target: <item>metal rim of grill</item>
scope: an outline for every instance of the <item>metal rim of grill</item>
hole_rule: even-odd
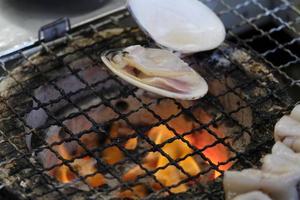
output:
[[[159,147],[143,135],[144,130],[135,127],[126,119],[133,111],[125,115],[117,111],[111,103],[112,100],[125,96],[132,96],[140,102],[143,108],[147,110],[157,118],[160,124],[165,124],[177,116],[173,116],[164,120],[152,110],[140,99],[135,94],[136,88],[124,86],[116,76],[110,75],[108,80],[103,80],[92,85],[88,83],[78,75],[79,71],[74,71],[71,67],[64,63],[62,59],[77,52],[82,56],[88,57],[96,65],[101,64],[100,60],[90,55],[89,52],[96,52],[96,56],[108,46],[127,37],[136,37],[136,28],[127,28],[121,35],[108,40],[103,39],[87,47],[73,47],[77,50],[68,54],[57,55],[55,49],[72,43],[78,36],[97,32],[107,28],[124,27],[123,20],[127,20],[129,14],[123,10],[102,18],[76,29],[65,37],[54,42],[48,43],[41,42],[33,47],[17,52],[13,55],[15,60],[10,59],[1,65],[4,76],[0,80],[10,77],[23,92],[0,98],[0,103],[8,108],[13,118],[21,123],[21,127],[11,127],[11,131],[0,128],[0,145],[11,150],[4,155],[0,150],[0,167],[12,165],[16,171],[9,175],[21,174],[22,180],[15,180],[16,191],[8,191],[15,193],[19,198],[30,199],[36,199],[43,198],[54,193],[63,199],[72,199],[83,192],[70,189],[68,185],[57,184],[56,180],[44,174],[51,169],[43,169],[40,163],[32,159],[32,152],[28,152],[24,145],[19,143],[20,139],[36,131],[31,129],[24,120],[24,115],[34,109],[43,108],[47,111],[47,106],[64,100],[78,110],[77,114],[85,116],[93,125],[93,129],[84,131],[79,134],[83,135],[95,130],[95,127],[104,126],[97,123],[86,114],[87,110],[83,110],[71,100],[72,93],[67,94],[55,84],[55,80],[49,80],[43,75],[49,73],[41,68],[42,64],[36,65],[30,56],[33,48],[52,58],[49,62],[61,64],[85,86],[84,90],[89,90],[94,95],[102,100],[104,104],[112,109],[133,128],[136,134],[129,137],[137,136],[148,142],[153,148],[169,159],[170,163],[165,168],[169,165],[173,165],[187,175],[187,179],[183,180],[183,184],[195,178],[185,172],[178,164],[179,160],[174,160],[159,149],[166,144],[176,140],[182,140],[194,150],[193,154],[198,154],[211,164],[210,170],[218,170],[219,166],[226,163],[213,164],[201,153],[205,149],[197,149],[184,139],[183,135],[177,133],[172,127],[167,127],[174,132],[175,137],[163,143]],[[253,158],[249,155],[255,153],[262,154],[268,152],[272,141],[270,137],[244,152],[238,152],[226,142],[226,138],[222,139],[207,127],[228,118],[237,126],[241,126],[241,133],[247,132],[251,135],[257,129],[266,131],[266,134],[272,135],[272,127],[278,118],[293,107],[300,99],[296,96],[290,101],[284,98],[287,91],[294,96],[299,90],[300,83],[296,74],[289,70],[295,68],[300,64],[299,52],[294,50],[294,46],[299,46],[300,34],[294,26],[300,23],[300,11],[292,2],[283,0],[271,9],[265,7],[263,3],[256,0],[249,0],[232,6],[224,0],[220,0],[217,4],[224,8],[218,12],[219,16],[231,15],[240,19],[240,23],[233,26],[228,30],[227,40],[238,44],[238,46],[247,49],[250,55],[266,64],[271,74],[275,74],[281,82],[281,87],[276,88],[266,85],[265,89],[270,92],[265,96],[255,99],[240,98],[246,102],[246,107],[250,107],[255,112],[259,104],[263,105],[268,101],[275,101],[285,106],[282,112],[269,114],[266,119],[257,113],[256,117],[261,117],[262,122],[248,128],[241,125],[232,118],[232,114],[239,111],[225,112],[213,96],[206,97],[194,106],[203,107],[210,105],[222,113],[222,117],[216,117],[207,124],[199,123],[198,129],[205,129],[217,139],[217,143],[223,144],[236,155],[226,162],[237,159],[240,164],[241,168],[250,167],[259,164],[259,156]],[[11,61],[15,67],[16,63],[25,62],[30,65],[38,77],[54,87],[60,93],[61,97],[49,103],[39,102],[31,92],[39,86],[32,85],[31,88],[14,78],[13,69],[8,67]],[[193,189],[185,194],[175,195],[170,192],[170,188],[178,186],[164,187],[159,191],[150,195],[146,198],[159,198],[165,192],[171,194],[170,198],[187,198],[208,199],[218,199],[223,198],[221,178],[209,185],[199,185],[198,189]],[[122,187],[131,190],[131,185],[121,180],[115,168],[106,164],[100,159],[94,156],[96,151],[101,151],[101,148],[94,151],[89,150],[78,138],[72,136],[72,132],[67,130],[62,122],[67,119],[58,119],[50,111],[46,114],[53,119],[53,123],[65,128],[66,132],[71,135],[71,139],[79,143],[85,150],[88,155],[94,157],[99,165],[105,168],[119,183],[118,187]],[[109,80],[116,82],[120,87],[121,92],[109,100],[94,89],[95,86]],[[36,107],[30,107],[22,111],[10,104],[10,100],[21,96],[26,96],[38,103]],[[227,91],[223,94],[232,93],[239,95],[235,90],[247,87],[252,84],[260,83],[260,78],[250,80],[233,88],[227,87]],[[127,150],[122,147],[120,141],[109,144],[122,150],[126,157],[119,165],[128,159],[141,166],[140,161],[133,157]],[[90,187],[90,191],[82,195],[91,199],[103,199],[103,192]],[[269,18],[279,23],[269,29],[255,23],[265,17]],[[239,11],[251,5],[262,11],[255,16],[247,16]],[[279,41],[275,34],[284,30],[290,32],[296,36],[286,41]],[[250,36],[239,36],[234,30],[244,26],[249,26],[254,34]],[[258,41],[272,42],[274,48],[262,49],[256,49],[255,44]],[[25,184],[27,180],[35,179],[37,175],[41,182],[33,186]],[[280,13],[287,11],[293,12],[294,17],[290,19],[283,18]],[[183,111],[178,114],[188,113],[192,116],[191,109],[183,108],[181,104],[173,100]],[[54,144],[50,146],[44,143],[44,145],[33,150],[36,153],[46,148],[51,150]],[[282,62],[274,61],[272,58],[283,54],[287,57]],[[239,65],[229,58],[227,53],[221,49],[217,50],[230,60],[232,65]],[[78,182],[86,182],[86,178],[93,176],[98,172],[84,177],[80,176]],[[73,161],[62,159],[63,163],[72,170],[72,166],[68,165]],[[146,169],[146,175],[151,177],[159,184],[154,175]],[[26,168],[30,168],[34,173],[26,177]],[[135,42],[147,44],[147,40],[138,38]],[[23,166],[13,166],[18,160],[22,160]],[[38,191],[41,183],[49,189]],[[5,183],[0,174],[0,189],[2,183],[5,189]],[[1,121],[5,121],[7,117],[3,113],[0,117]],[[218,75],[211,71],[211,76],[218,79]],[[110,192],[117,188],[110,188],[106,192]],[[263,123],[271,124],[262,128]],[[30,131],[25,132],[20,128],[25,128]],[[43,142],[44,138],[38,138]],[[234,69],[239,71],[238,66]],[[206,173],[201,172],[198,176]],[[106,148],[110,145],[101,147]],[[72,171],[77,174],[76,170]]]

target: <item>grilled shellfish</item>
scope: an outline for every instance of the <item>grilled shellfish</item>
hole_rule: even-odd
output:
[[[198,0],[129,0],[128,5],[130,12],[142,29],[147,34],[159,45],[178,52],[186,54],[189,54],[213,49],[219,46],[225,39],[225,28],[222,22],[213,11],[204,4]]]
[[[136,86],[156,94],[173,98],[190,100],[202,97],[208,92],[208,86],[205,80],[186,63],[177,56],[169,51],[160,49],[146,48],[138,45],[134,45],[121,50],[111,50],[103,53],[102,59],[109,69],[117,75],[128,82]]]
[[[128,0],[128,7],[139,26],[147,34],[161,47],[183,54],[190,54],[202,51],[210,50],[219,46],[225,40],[225,27],[215,13],[202,3],[197,0],[191,0],[187,1],[179,0]],[[152,49],[146,49],[139,46],[132,46],[120,51],[109,51],[104,53],[102,57],[103,62],[109,67],[111,71],[123,79],[136,86],[156,94],[168,97],[188,100],[197,99],[204,96],[208,90],[208,86],[205,80],[176,55],[166,50]]]

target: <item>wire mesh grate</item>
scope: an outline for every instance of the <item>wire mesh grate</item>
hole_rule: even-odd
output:
[[[141,96],[140,90],[127,84],[103,68],[100,55],[106,49],[138,44],[148,45],[152,43],[132,24],[129,14],[125,11],[120,11],[79,28],[58,42],[40,43],[37,55],[32,55],[27,51],[16,52],[18,58],[2,64],[3,77],[0,82],[0,146],[0,169],[3,173],[0,178],[7,190],[15,194],[19,199],[103,199],[126,198],[139,199],[172,198],[223,199],[223,194],[221,185],[222,177],[215,179],[211,178],[212,174],[223,173],[223,166],[233,163],[233,168],[240,169],[259,165],[259,158],[269,151],[273,141],[272,137],[273,125],[280,116],[291,109],[299,100],[299,78],[297,68],[300,64],[299,53],[299,30],[300,12],[295,2],[282,0],[276,2],[252,0],[242,2],[223,0],[218,1],[206,0],[204,2],[215,7],[220,17],[232,19],[233,24],[229,24],[226,44],[212,52],[202,53],[189,57],[187,61],[204,76],[216,91],[212,89],[208,95],[199,101],[188,103],[168,98]],[[171,135],[160,143],[152,139],[147,133],[159,126],[164,126]],[[213,140],[200,147],[191,142],[189,137],[199,131]],[[182,177],[170,184],[166,184],[159,174],[172,168]],[[207,152],[220,146],[230,154],[227,158],[215,161]],[[196,173],[192,173],[182,163],[188,159],[201,160],[203,167]],[[71,181],[62,184],[51,172],[65,167],[68,171]],[[146,165],[144,159],[152,153],[160,156],[164,163],[154,168]],[[167,148],[175,142],[189,151],[178,157],[171,155]],[[116,148],[123,158],[110,165],[102,153],[108,150],[110,156]],[[113,125],[117,123],[126,126],[126,131],[131,133],[112,138]],[[59,148],[67,144],[75,144],[76,150],[71,157],[63,155]],[[93,161],[93,170],[83,174],[75,163]],[[124,173],[134,166],[141,171],[131,180],[124,180]],[[179,119],[194,125],[191,129],[179,130],[173,122]],[[59,127],[57,134],[60,139],[49,142],[47,134],[53,127]],[[41,158],[47,154],[59,160],[46,167]],[[176,111],[165,116],[160,111],[159,105],[173,107]],[[133,151],[124,146],[129,140],[138,140],[138,147]],[[107,182],[99,187],[93,187],[91,182],[95,177],[102,178]],[[100,122],[94,114],[95,110],[110,113]],[[74,131],[74,124],[84,120],[89,126]],[[85,75],[97,72],[101,71],[101,77],[91,81]],[[85,141],[95,136],[100,143],[92,147]],[[29,123],[28,115],[38,112],[43,114]],[[74,89],[64,81],[70,79],[79,86]],[[40,89],[55,95],[50,97],[39,95]],[[199,111],[203,116],[203,111],[207,112],[208,120],[199,119]],[[32,124],[41,122],[42,116],[46,116],[46,121],[33,128]],[[151,124],[142,120],[144,116],[151,118]],[[250,123],[242,118],[246,115],[251,115]],[[231,134],[220,135],[220,128]],[[251,69],[259,66],[254,77]],[[248,8],[254,9],[255,13],[247,13]],[[89,98],[88,103],[82,103],[84,98]],[[233,108],[228,105],[228,99],[231,104],[236,104]],[[79,61],[80,67],[73,63]],[[127,101],[136,106],[127,105]],[[32,144],[32,150],[27,150]]]

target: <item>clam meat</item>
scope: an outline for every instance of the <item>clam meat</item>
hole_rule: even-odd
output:
[[[128,0],[128,6],[132,15],[142,29],[147,34],[159,45],[178,52],[189,54],[213,49],[219,46],[225,40],[225,29],[222,22],[213,11],[200,1],[196,0],[189,0],[187,1],[181,0]]]
[[[111,71],[126,81],[138,87],[156,94],[172,98],[190,100],[197,99],[204,96],[208,90],[208,86],[205,80],[193,69],[176,55],[167,50],[151,48],[145,48],[136,44],[135,46],[131,46],[121,50],[113,50],[107,51],[102,54],[102,60]]]

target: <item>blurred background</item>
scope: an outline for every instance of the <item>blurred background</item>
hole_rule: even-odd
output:
[[[37,39],[38,31],[40,27],[62,17],[69,17],[73,25],[95,17],[125,5],[126,0],[0,0],[0,55],[12,48],[16,49],[24,45],[31,43]]]

